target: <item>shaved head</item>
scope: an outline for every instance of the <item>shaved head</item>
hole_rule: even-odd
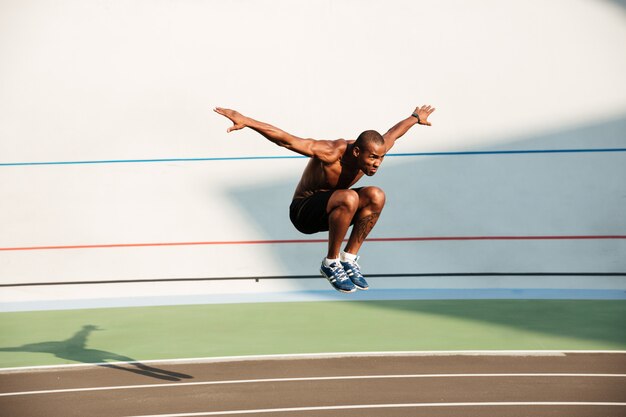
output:
[[[385,143],[384,139],[381,134],[374,130],[368,130],[361,133],[355,141],[354,145],[362,149],[364,149],[367,145],[371,144],[378,145],[384,145]]]

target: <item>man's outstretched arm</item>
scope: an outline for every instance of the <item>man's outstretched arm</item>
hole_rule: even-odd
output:
[[[431,124],[428,120],[428,118],[435,110],[435,108],[428,105],[424,105],[420,107],[416,107],[412,115],[396,124],[383,135],[387,148],[388,152],[395,143],[395,141],[405,134],[410,128],[416,124],[431,126]]]
[[[335,153],[336,146],[334,146],[334,141],[307,139],[301,138],[293,135],[267,123],[261,122],[245,116],[234,110],[217,107],[213,110],[219,114],[228,118],[233,122],[233,126],[227,129],[229,133],[235,130],[239,130],[246,127],[256,131],[272,142],[279,146],[284,147],[300,154],[310,157],[316,157],[323,160],[331,159]]]

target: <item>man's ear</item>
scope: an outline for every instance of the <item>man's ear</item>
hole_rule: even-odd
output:
[[[359,154],[360,156],[360,151],[361,151],[359,147],[357,146],[353,146],[352,152],[354,157],[358,158]]]

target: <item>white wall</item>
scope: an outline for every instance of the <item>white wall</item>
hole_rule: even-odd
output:
[[[46,246],[308,239],[326,236],[300,236],[288,223],[287,208],[305,159],[290,159],[39,165],[30,163],[291,155],[249,130],[226,134],[227,121],[209,110],[215,106],[230,107],[299,135],[324,139],[353,138],[364,129],[385,130],[423,103],[436,105],[432,128],[416,127],[394,147],[393,153],[626,148],[626,54],[626,9],[621,2],[572,0],[538,1],[275,1],[5,1],[0,2],[0,178],[0,249],[0,274],[1,283],[19,283],[232,276],[315,275],[325,244],[194,245],[42,250],[13,250]],[[571,236],[626,235],[626,152],[388,156],[380,173],[365,182],[385,188],[389,202],[372,237],[495,236]],[[363,248],[361,264],[369,273],[526,272],[626,272],[626,239],[604,239],[371,242]],[[120,293],[150,296],[328,289],[322,279],[297,281],[192,283],[108,286],[4,287],[0,299],[5,305],[27,301],[117,297]],[[378,288],[430,287],[626,289],[625,278],[513,278],[379,280]]]

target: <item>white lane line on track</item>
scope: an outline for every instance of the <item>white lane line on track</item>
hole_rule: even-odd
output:
[[[159,364],[163,365],[170,364],[211,363],[270,360],[332,359],[356,357],[421,357],[444,356],[473,356],[540,357],[567,356],[569,354],[626,354],[625,350],[502,350],[460,350],[456,351],[395,351],[363,352],[336,352],[292,354],[247,355],[243,356],[205,357],[193,358],[161,359],[126,362],[109,362],[51,365],[32,366],[0,368],[0,372],[4,373],[11,372],[38,371],[101,366],[139,363],[146,364]]]
[[[428,407],[481,407],[504,406],[522,406],[526,407],[533,406],[626,406],[626,403],[612,402],[471,402],[469,403],[420,403],[398,404],[347,405],[343,406],[329,406],[307,407],[243,410],[221,411],[189,413],[127,416],[130,417],[190,417],[247,414],[270,413],[292,412],[319,411],[361,409],[409,408]]]
[[[453,351],[391,351],[369,352],[340,352],[289,354],[251,355],[239,356],[207,357],[192,358],[161,359],[125,362],[108,362],[50,365],[14,367],[0,368],[0,373],[41,371],[113,365],[136,364],[134,363],[163,365],[174,364],[216,363],[229,362],[279,360],[333,359],[357,357],[426,357],[449,356],[483,356],[490,357],[494,356],[515,357],[549,357],[566,356],[570,354],[615,354],[622,355],[626,354],[626,350],[461,350]]]
[[[625,378],[626,374],[605,374],[553,373],[479,373],[477,374],[411,374],[389,375],[336,376],[320,377],[304,377],[282,378],[260,379],[236,380],[208,381],[153,384],[97,387],[46,390],[0,393],[0,397],[21,396],[28,395],[99,391],[118,390],[164,388],[215,385],[242,384],[317,381],[381,379],[438,378],[464,378],[487,377],[495,378],[510,377],[565,377],[586,378],[590,377],[601,378]]]

